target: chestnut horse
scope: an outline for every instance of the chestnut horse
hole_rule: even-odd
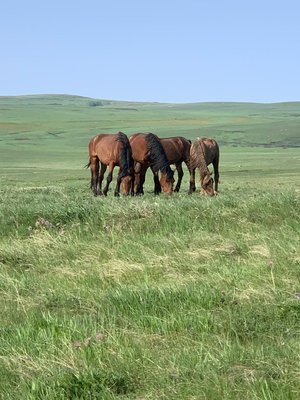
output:
[[[200,180],[202,191],[201,189],[202,194],[209,196],[213,196],[217,194],[218,189],[219,177],[219,147],[217,143],[214,139],[206,138],[197,138],[195,142],[192,145],[190,151],[190,168],[199,168],[200,172]],[[213,179],[209,170],[208,166],[211,162],[213,165],[214,171],[215,189],[213,186]]]
[[[113,175],[113,170],[115,166],[120,166],[114,195],[118,196],[120,192],[120,186],[122,186],[122,192],[125,196],[133,192],[133,181],[134,177],[132,153],[130,144],[127,136],[123,132],[119,132],[116,134],[99,134],[93,137],[89,143],[89,162],[87,166],[91,168],[91,188],[95,196],[102,194],[102,182],[107,166],[109,167],[109,172],[106,185],[103,191],[103,193],[106,197]],[[99,175],[99,161],[101,166]]]
[[[159,194],[162,188],[163,192],[167,194],[172,194],[173,190],[174,179],[173,176],[174,174],[171,168],[163,147],[157,136],[152,133],[137,133],[130,136],[129,140],[132,150],[132,155],[135,162],[134,170],[135,174],[134,193],[138,195],[143,193],[143,186],[147,169],[149,166],[156,177],[155,183],[156,182],[154,193]],[[161,171],[161,177],[158,181],[158,171]]]

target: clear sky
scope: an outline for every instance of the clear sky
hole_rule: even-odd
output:
[[[168,102],[238,101],[264,102],[300,101],[300,0],[294,0],[78,0],[2,0],[0,6],[0,95],[9,95],[54,93],[71,94],[107,99]]]

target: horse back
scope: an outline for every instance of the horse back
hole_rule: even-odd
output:
[[[219,148],[218,144],[215,139],[209,138],[202,138],[201,141],[203,144],[205,157],[207,164],[207,165],[211,163],[216,160],[217,162],[219,159]]]
[[[119,134],[98,134],[91,139],[89,143],[89,153],[90,157],[97,157],[102,163],[108,165],[111,161],[118,166],[119,159],[120,144],[117,139]]]
[[[147,161],[149,155],[149,151],[148,146],[146,141],[146,137],[147,133],[135,133],[129,137],[129,142],[131,146],[133,160],[139,162],[143,164]]]
[[[160,138],[160,140],[162,144],[170,164],[174,164],[185,161],[184,162],[188,161],[189,158],[190,148],[191,145],[189,141],[183,137],[172,137],[168,138]]]

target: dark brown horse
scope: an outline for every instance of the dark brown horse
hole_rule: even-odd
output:
[[[190,151],[190,168],[199,168],[200,172],[200,180],[202,191],[201,189],[202,194],[209,196],[213,196],[217,194],[218,190],[219,176],[219,147],[217,143],[214,139],[204,138],[197,138],[195,142],[192,145]],[[211,162],[213,165],[214,171],[215,189],[213,186],[213,179],[209,170],[208,166]]]
[[[191,141],[183,137],[171,137],[169,138],[160,138],[160,141],[164,149],[170,165],[174,164],[176,168],[178,175],[178,180],[174,190],[175,192],[179,192],[183,176],[182,162],[184,162],[189,170],[190,176],[190,184],[189,193],[195,192],[195,169],[190,169],[190,153]]]
[[[189,166],[190,153],[191,141],[183,137],[170,137],[168,138],[159,138],[164,150],[170,165],[174,164],[176,168],[178,175],[178,180],[174,190],[175,192],[179,192],[183,176],[182,162],[185,163],[189,171],[190,175],[190,184],[189,193],[195,192],[195,169],[190,169]],[[154,173],[154,180],[155,188],[158,188],[160,191],[160,186],[158,178],[158,173]],[[138,178],[136,180],[138,183]]]
[[[103,191],[103,193],[106,197],[113,175],[113,170],[115,166],[120,166],[114,195],[118,196],[120,192],[120,185],[122,188],[122,193],[128,195],[131,191],[133,194],[133,181],[134,177],[132,153],[130,144],[127,136],[123,132],[119,132],[116,134],[98,134],[91,139],[89,143],[89,162],[87,166],[90,166],[91,170],[91,188],[95,195],[102,195],[102,183],[105,171],[109,166],[109,173],[107,177],[107,183]],[[99,175],[99,161],[101,166]]]
[[[135,174],[134,193],[138,195],[143,193],[143,186],[147,169],[149,166],[156,177],[155,194],[159,194],[162,188],[163,192],[170,195],[173,191],[174,178],[173,177],[174,174],[171,168],[163,147],[157,136],[152,133],[137,133],[132,135],[129,139],[132,150],[132,155],[135,162]],[[161,171],[161,177],[158,181],[158,171]]]

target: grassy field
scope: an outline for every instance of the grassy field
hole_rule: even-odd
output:
[[[180,104],[117,102],[69,96],[48,96],[0,97],[0,399],[213,399],[298,399],[300,391],[300,177],[300,158],[299,103],[265,104],[216,103]],[[151,131],[162,136],[183,135],[191,139],[200,136],[214,137],[220,144],[221,153],[220,178],[220,195],[215,198],[201,197],[198,192],[188,197],[188,177],[185,173],[181,192],[169,198],[153,196],[151,175],[146,180],[146,195],[142,198],[114,198],[112,189],[106,198],[92,196],[89,189],[89,171],[82,168],[87,161],[87,144],[90,137],[98,132],[115,132],[119,130],[129,134],[139,131]]]

